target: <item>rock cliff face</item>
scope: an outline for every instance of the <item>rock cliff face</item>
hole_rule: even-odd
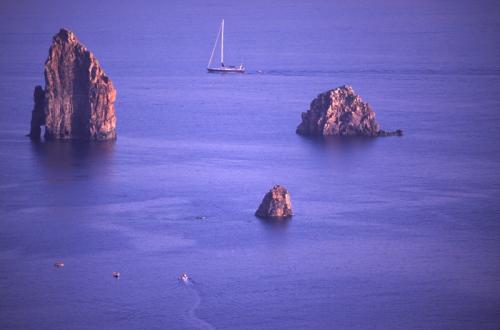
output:
[[[262,218],[288,218],[293,215],[292,211],[290,195],[285,187],[279,185],[275,185],[264,197],[255,215]]]
[[[45,66],[44,115],[43,120],[37,120],[33,111],[32,123],[44,122],[46,127],[45,132],[45,139],[107,140],[116,138],[115,126],[116,122],[114,103],[116,96],[116,91],[110,79],[105,74],[94,55],[83,46],[72,32],[62,28],[54,37]],[[36,133],[34,129],[32,124],[32,133]],[[30,134],[34,139],[34,134]]]
[[[318,95],[311,103],[310,108],[307,112],[302,113],[302,121],[297,128],[296,132],[301,135],[320,136],[366,136],[370,137],[396,135],[402,135],[402,131],[398,130],[393,132],[388,132],[380,129],[379,125],[375,119],[375,114],[369,105],[363,101],[354,91],[351,86],[342,86]]]

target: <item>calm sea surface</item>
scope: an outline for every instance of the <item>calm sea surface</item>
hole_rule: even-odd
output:
[[[167,1],[124,3],[117,1],[1,1],[0,5],[0,329],[499,329],[500,318],[500,5],[494,1],[209,1]],[[118,140],[114,143],[32,143],[23,135],[28,133],[34,85],[43,83],[43,66],[52,37],[60,27],[68,27],[92,50],[117,88]],[[404,137],[318,143],[294,134],[302,113],[318,93],[348,83],[372,106],[383,129],[404,129]],[[279,182],[290,189],[295,215],[289,223],[278,225],[261,222],[253,214],[266,191]],[[246,64],[246,75],[206,74],[206,67],[221,18],[226,21],[226,64]],[[194,282],[185,286],[176,280],[181,271],[191,275]],[[52,264],[63,259],[65,267],[57,270]],[[113,271],[122,272],[119,281],[110,276]]]

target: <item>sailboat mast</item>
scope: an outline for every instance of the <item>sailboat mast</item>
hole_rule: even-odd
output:
[[[221,25],[222,34],[221,35],[221,63],[223,66],[224,60],[224,20],[223,18]]]

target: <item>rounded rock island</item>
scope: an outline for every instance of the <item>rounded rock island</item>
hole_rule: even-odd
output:
[[[296,129],[296,133],[308,136],[362,136],[371,137],[396,135],[401,136],[403,131],[397,130],[392,132],[381,130],[379,125],[375,119],[375,113],[371,108],[368,103],[364,102],[358,94],[356,94],[352,87],[345,85],[320,94],[311,102],[308,112],[302,112],[302,121]]]

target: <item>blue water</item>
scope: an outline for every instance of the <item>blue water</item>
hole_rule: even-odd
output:
[[[500,7],[495,1],[251,1],[243,3],[199,0],[122,3],[115,1],[4,1],[0,2],[0,329],[493,329],[500,327],[500,45]],[[92,50],[117,88],[118,140],[114,143],[33,143],[23,136],[28,133],[34,85],[43,83],[43,67],[53,35],[63,26],[71,29]],[[318,93],[348,83],[372,106],[383,129],[404,129],[404,137],[319,143],[294,134],[302,113]],[[290,189],[295,217],[282,225],[263,222],[252,216],[265,192],[277,182]],[[206,74],[205,70],[221,18],[226,22],[226,64],[245,64],[248,71],[243,75]],[[190,274],[194,282],[184,286],[176,279],[182,271]],[[53,268],[55,260],[64,260],[65,268]],[[115,270],[122,274],[118,281],[110,275]]]

